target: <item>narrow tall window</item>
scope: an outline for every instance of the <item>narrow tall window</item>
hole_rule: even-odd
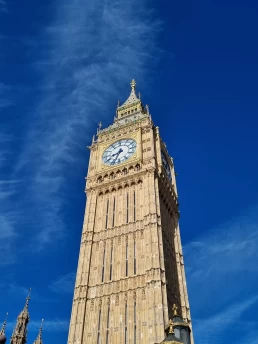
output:
[[[114,196],[113,203],[113,214],[112,223],[112,227],[116,226],[115,225],[115,218],[116,204],[116,200]]]
[[[137,340],[136,336],[137,338],[136,333],[136,329],[137,331],[136,324],[136,301],[134,301],[134,344],[136,344],[136,338]]]
[[[104,247],[103,259],[102,272],[102,282],[104,282],[104,274],[105,264],[105,260],[106,248]]]
[[[130,222],[129,221],[129,195],[127,192],[126,199],[126,223]]]
[[[105,229],[109,228],[108,227],[108,220],[109,206],[109,199],[107,200],[106,213],[106,222]]]
[[[125,339],[124,343],[127,344],[127,301],[125,304]]]
[[[107,319],[107,323],[106,338],[106,344],[108,344],[109,336],[109,326],[110,312],[110,306],[108,306]]]
[[[97,340],[97,344],[100,344],[100,335],[101,321],[101,307],[99,310],[98,326],[98,333]]]
[[[134,238],[134,274],[136,274],[136,242]]]
[[[113,254],[113,246],[111,246],[110,262],[110,280],[112,280],[112,268]]]
[[[128,275],[128,242],[126,242],[126,278]]]
[[[136,193],[134,190],[134,210],[133,208],[134,212],[134,221],[136,221]]]

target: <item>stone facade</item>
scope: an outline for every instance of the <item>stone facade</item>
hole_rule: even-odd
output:
[[[179,219],[178,200],[173,160],[169,156],[165,145],[160,136],[159,128],[154,126],[147,106],[143,106],[141,101],[135,94],[135,81],[131,83],[132,90],[130,96],[125,103],[117,108],[117,115],[113,124],[105,129],[99,128],[97,140],[94,136],[90,148],[91,152],[86,183],[87,199],[73,303],[68,340],[68,344],[140,343],[151,344],[163,342],[165,335],[164,330],[172,315],[172,305],[177,304],[183,320],[191,326],[191,322],[178,220]],[[110,165],[104,163],[102,158],[105,151],[109,145],[123,139],[133,139],[138,145],[133,155],[122,163]],[[162,161],[162,154],[166,158],[170,173]]]

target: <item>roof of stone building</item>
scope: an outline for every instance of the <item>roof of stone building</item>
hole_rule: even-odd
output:
[[[28,309],[30,298],[31,288],[28,295],[26,299],[26,302],[24,307],[17,318],[17,321],[13,331],[13,333],[10,339],[10,343],[16,343],[21,341],[21,339],[23,343],[27,343],[27,326],[29,322],[29,313]],[[7,312],[6,318],[1,329],[0,330],[0,344],[5,344],[7,339],[5,334],[5,330],[7,322],[7,318],[8,314]],[[43,322],[43,318],[42,321],[41,325],[39,329],[38,335],[36,339],[33,344],[43,344],[42,338]]]
[[[133,79],[131,83],[131,92],[127,100],[120,106],[117,108],[123,107],[127,107],[125,106],[131,105],[141,100],[137,97],[135,90],[136,90],[136,83],[134,79]]]
[[[185,322],[178,314],[178,308],[174,303],[173,308],[173,316],[172,321],[173,319],[173,324],[174,328],[175,328],[179,326],[186,327],[190,328],[188,323]]]
[[[31,288],[29,291],[28,297],[27,295],[25,306],[24,307],[20,313],[18,317],[18,320],[19,318],[28,319],[29,322],[29,314],[28,307],[30,299]]]
[[[119,119],[123,118],[122,117],[135,115],[137,113],[141,113],[143,112],[147,113],[147,106],[145,110],[141,101],[140,97],[141,96],[137,97],[136,92],[136,84],[135,80],[132,80],[131,84],[130,82],[131,88],[131,92],[128,98],[122,105],[118,104],[116,112],[118,120]]]
[[[189,327],[189,324],[187,323],[178,316],[173,316],[173,319],[174,327],[180,326],[185,327]]]
[[[6,338],[5,334],[0,334],[0,344],[5,344],[6,342]]]
[[[1,330],[0,331],[0,344],[5,344],[6,342],[5,330],[7,322],[7,318],[8,314],[7,312],[6,318],[4,322]]]
[[[42,335],[43,325],[44,319],[42,319],[42,321],[39,331],[38,335],[36,339],[33,344],[43,344]]]
[[[173,321],[170,319],[168,326],[167,325],[168,334],[167,336],[162,343],[164,342],[168,342],[175,344],[183,344],[183,343],[180,339],[175,336],[173,325]]]

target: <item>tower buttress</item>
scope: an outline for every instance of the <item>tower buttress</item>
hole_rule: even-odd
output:
[[[31,290],[30,288],[29,292],[28,296],[27,296],[25,305],[23,309],[19,315],[17,319],[16,325],[13,331],[13,332],[12,336],[10,340],[10,344],[25,344],[27,341],[27,326],[30,320],[29,315],[28,307],[30,298],[30,294]]]

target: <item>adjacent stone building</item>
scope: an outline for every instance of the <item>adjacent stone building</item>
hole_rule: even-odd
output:
[[[150,115],[148,105],[144,106],[139,96],[136,95],[136,84],[134,79],[131,84],[131,94],[123,105],[118,104],[114,121],[108,128],[102,129],[100,123],[97,135],[89,148],[91,152],[86,183],[87,202],[84,220],[68,340],[68,344],[155,344],[168,341],[175,343],[193,344],[193,337],[191,333],[191,321],[179,227],[179,207],[173,159],[169,155],[167,148],[160,135],[159,127],[155,126]]]
[[[27,342],[27,330],[28,324],[30,320],[28,307],[30,298],[30,292],[27,298],[26,297],[26,302],[24,307],[20,313],[17,318],[17,321],[10,339],[10,344],[26,344]],[[6,326],[7,322],[6,319],[3,324],[2,328],[0,332],[0,344],[5,344],[7,339],[5,333]],[[42,337],[42,331],[43,319],[40,327],[38,335],[36,339],[33,344],[43,344]]]

